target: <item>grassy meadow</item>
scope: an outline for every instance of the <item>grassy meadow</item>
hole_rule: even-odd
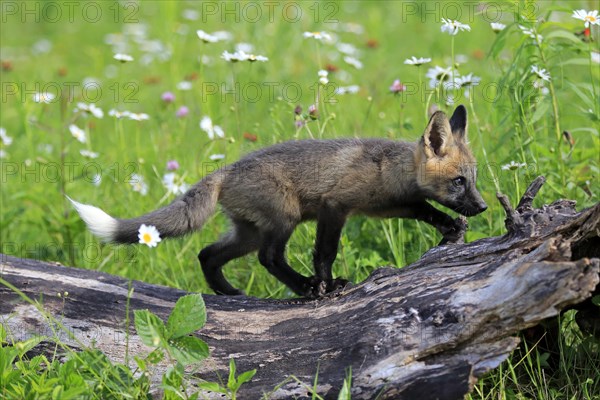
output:
[[[187,187],[218,168],[256,149],[291,139],[358,137],[377,137],[414,141],[422,135],[430,110],[438,108],[450,113],[460,103],[469,110],[469,140],[479,164],[478,186],[490,209],[470,220],[467,241],[504,234],[504,212],[494,196],[500,190],[516,204],[529,181],[542,174],[548,179],[536,200],[537,206],[561,198],[575,199],[580,209],[597,203],[599,194],[600,125],[598,23],[586,30],[583,20],[572,17],[574,10],[599,8],[597,1],[477,2],[433,1],[277,1],[268,3],[195,1],[83,2],[1,2],[1,142],[0,253],[52,261],[201,293],[210,293],[197,262],[197,252],[228,230],[226,217],[218,213],[197,233],[178,239],[161,241],[156,247],[104,245],[91,235],[64,195],[100,207],[113,216],[127,218],[144,214],[170,202]],[[546,371],[543,353],[531,348],[525,357],[516,356],[482,380],[473,393],[472,399],[598,399],[600,391],[600,359],[597,342],[582,336],[566,315],[564,323],[564,367]],[[407,265],[440,241],[441,235],[426,224],[408,220],[380,220],[354,216],[345,227],[333,273],[359,283],[380,265]],[[254,297],[288,298],[293,294],[264,270],[254,254],[229,263],[224,272],[231,283]],[[311,275],[315,223],[299,225],[289,244],[287,255],[292,267],[305,275]],[[456,36],[442,30],[443,18],[461,21]],[[431,59],[418,65],[404,63],[413,56]]]

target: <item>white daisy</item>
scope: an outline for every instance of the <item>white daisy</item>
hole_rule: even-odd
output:
[[[345,56],[347,57],[344,57],[344,61],[350,65],[354,66],[357,69],[362,69],[363,67],[363,65],[361,61],[354,57],[349,56]]]
[[[442,26],[440,31],[445,32],[451,35],[456,35],[460,31],[470,31],[471,29],[469,25],[460,23],[459,21],[442,18],[443,25]]]
[[[46,92],[39,92],[34,94],[33,95],[33,101],[37,103],[45,103],[47,104],[53,102],[53,100],[57,97],[54,94]]]
[[[239,43],[235,45],[235,50],[238,51],[247,53],[251,53],[254,49],[252,45],[248,43]]]
[[[481,77],[475,76],[471,73],[470,74],[455,78],[455,82],[460,88],[464,88],[464,94],[467,99],[470,95],[470,89],[475,86],[479,85],[481,81]]]
[[[85,157],[92,159],[98,158],[99,154],[99,153],[84,149],[82,149],[81,151],[80,149],[80,154]]]
[[[0,127],[0,140],[5,146],[9,146],[13,142],[13,138],[8,136],[6,133],[6,129],[2,127]]]
[[[515,170],[517,169],[526,167],[528,165],[525,163],[518,163],[513,160],[508,164],[502,166],[501,169],[504,170]]]
[[[331,25],[331,29],[338,31],[342,31],[360,35],[364,33],[364,27],[357,23],[348,22],[350,23],[344,23],[336,22]]]
[[[531,73],[535,74],[539,79],[545,81],[549,82],[551,78],[549,73],[544,69],[540,68],[536,65],[532,65],[531,68]]]
[[[430,79],[429,85],[432,89],[437,87],[442,82],[445,88],[449,88],[453,86],[451,81],[452,69],[451,67],[444,68],[437,66],[433,67],[435,68],[430,68],[425,76]],[[458,77],[455,71],[455,81]]]
[[[458,64],[463,64],[467,62],[468,61],[468,57],[466,55],[462,54],[456,54],[455,59],[455,63]]]
[[[47,144],[41,143],[37,146],[38,151],[43,152],[47,154],[51,154],[54,148],[51,144]]]
[[[166,173],[163,177],[163,183],[166,188],[170,194],[177,195],[183,194],[189,189],[189,185],[184,182],[180,177],[178,177],[176,173],[172,172],[170,173]]]
[[[142,224],[139,229],[138,233],[139,243],[145,244],[149,247],[156,247],[161,240],[159,232],[155,226]]]
[[[202,30],[197,30],[196,32],[198,37],[205,43],[215,43],[219,41],[218,37],[211,34],[209,34]]]
[[[144,113],[129,113],[128,117],[132,120],[141,121],[147,120],[150,118],[148,114]]]
[[[112,116],[118,119],[128,117],[132,114],[128,111],[119,111],[115,109],[111,109],[108,113],[109,116]]]
[[[77,106],[74,110],[74,112],[79,112],[81,111],[90,114],[99,119],[103,118],[104,114],[102,110],[94,104],[88,104],[81,102],[77,102]]]
[[[70,125],[69,126],[69,130],[74,138],[78,140],[79,142],[84,143],[87,141],[86,132],[77,126],[73,124],[72,124]]]
[[[480,77],[475,76],[471,73],[468,74],[461,77],[456,78],[455,80],[460,86],[461,87],[470,87],[478,85],[480,83],[481,79]]]
[[[221,160],[225,158],[225,155],[223,154],[212,154],[209,158],[210,160],[215,161]]]
[[[213,140],[217,136],[224,139],[225,135],[224,132],[220,126],[214,125],[210,117],[204,116],[200,123],[200,128],[206,132],[210,140]]]
[[[196,10],[190,9],[184,9],[182,13],[182,17],[187,20],[194,21],[198,20],[200,16],[200,12]]]
[[[248,60],[249,55],[243,52],[239,51],[237,51],[233,53],[229,53],[228,51],[224,51],[222,54],[221,58],[228,62],[233,62],[244,61]]]
[[[233,35],[230,32],[226,31],[216,31],[211,34],[216,37],[217,37],[219,41],[230,41],[233,39]]]
[[[268,61],[268,57],[260,55],[251,54],[247,54],[247,61],[253,62],[257,61],[264,62]]]
[[[344,54],[352,56],[357,56],[359,53],[358,49],[353,45],[352,44],[340,42],[336,46],[338,50],[339,51]]]
[[[192,88],[192,82],[188,81],[180,81],[176,86],[178,90],[187,91],[191,90]]]
[[[587,11],[583,9],[574,11],[572,17],[584,21],[585,28],[587,28],[591,25],[600,25],[600,20],[598,17],[598,10]]]
[[[339,95],[350,94],[354,94],[359,92],[361,88],[357,85],[351,85],[349,86],[341,86],[337,88],[336,87],[335,93]]]
[[[318,72],[319,80],[320,84],[325,85],[326,85],[329,83],[328,76],[328,71],[324,70],[319,70]]]
[[[147,195],[148,191],[148,187],[144,180],[142,176],[135,173],[131,175],[131,180],[130,178],[129,182],[133,190],[140,193],[140,194],[144,196]]]
[[[303,35],[306,38],[313,38],[317,40],[326,41],[331,41],[332,39],[331,35],[329,33],[322,31],[318,32],[304,32]]]
[[[44,54],[50,52],[52,49],[53,45],[51,41],[47,39],[41,39],[33,44],[32,48],[32,52],[35,54]]]
[[[410,58],[405,60],[404,63],[405,64],[418,66],[431,62],[432,59],[431,58],[427,58],[421,57],[422,58],[417,58],[414,56],[413,56]]]
[[[91,180],[91,182],[94,186],[98,187],[100,185],[102,178],[100,174],[94,174],[94,175]]]
[[[491,22],[490,25],[493,31],[497,33],[505,29],[506,27],[506,25],[501,23]]]
[[[543,36],[537,33],[535,29],[535,28],[530,29],[524,26],[520,25],[518,25],[519,29],[523,32],[522,33],[532,38],[538,45],[542,43],[543,37]]]
[[[134,60],[132,56],[127,54],[121,53],[116,53],[113,58],[116,60],[121,62],[122,63],[130,62]]]

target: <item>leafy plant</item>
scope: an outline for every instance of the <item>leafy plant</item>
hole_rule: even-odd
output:
[[[214,382],[204,382],[199,384],[199,387],[206,390],[226,395],[229,399],[236,400],[237,398],[237,393],[242,385],[252,379],[256,373],[255,369],[244,372],[237,376],[236,375],[236,365],[234,359],[230,357],[228,379],[226,385],[224,385]]]

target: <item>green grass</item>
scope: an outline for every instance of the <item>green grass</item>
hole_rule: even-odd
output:
[[[125,218],[147,213],[175,198],[161,184],[168,160],[177,160],[180,166],[176,173],[188,184],[256,149],[289,139],[355,137],[381,137],[417,141],[426,125],[426,104],[437,104],[446,112],[454,109],[429,88],[425,74],[431,66],[449,66],[453,55],[461,75],[472,73],[482,79],[467,99],[461,89],[454,100],[469,106],[469,141],[480,164],[478,185],[490,209],[469,221],[468,241],[504,233],[504,214],[494,195],[500,189],[516,204],[528,182],[541,173],[548,179],[536,201],[537,206],[561,198],[575,199],[582,208],[598,202],[599,147],[599,68],[590,61],[590,49],[598,50],[598,28],[592,30],[595,41],[590,44],[573,34],[583,29],[583,22],[570,17],[574,9],[595,7],[588,1],[492,2],[473,9],[473,2],[317,2],[277,3],[271,8],[250,3],[182,2],[149,1],[140,3],[97,3],[97,8],[78,2],[70,14],[68,4],[46,2],[2,3],[1,45],[2,73],[2,108],[0,124],[14,141],[2,144],[0,235],[2,253],[54,261],[196,292],[209,293],[196,258],[198,251],[227,230],[226,217],[217,213],[199,233],[175,240],[161,242],[157,248],[98,244],[71,208],[64,195],[99,206],[112,215]],[[385,264],[407,265],[440,240],[439,234],[429,226],[413,221],[384,221],[355,217],[346,224],[334,273],[358,283],[377,267]],[[587,378],[598,388],[598,345],[581,359],[583,338],[563,350],[582,368],[547,376],[542,365],[524,368],[541,356],[535,348],[522,360],[514,357],[479,385],[472,398],[586,398]],[[254,296],[282,298],[293,294],[266,272],[253,255],[232,262],[224,271],[233,285]],[[307,222],[296,230],[289,245],[288,259],[299,272],[310,275],[315,225]],[[346,63],[336,45],[302,37],[305,30],[334,32],[339,42],[352,44],[360,51],[361,70]],[[255,53],[269,57],[267,63],[228,63],[219,56],[241,42],[253,44]],[[440,31],[441,17],[455,17],[459,9],[462,21],[472,28],[453,37]],[[226,138],[211,140],[198,124],[205,114],[224,130]],[[232,41],[203,44],[195,30],[231,32]],[[106,114],[100,119],[73,112],[77,102],[95,103]],[[533,86],[532,65],[545,69],[552,75],[543,92]],[[110,109],[148,113],[150,120],[115,119],[107,114]],[[317,71],[329,65],[339,69],[329,75],[330,86],[319,88]],[[133,190],[129,181],[135,172],[149,185],[146,196]],[[49,105],[32,102],[33,93],[47,91],[58,96]],[[516,26],[534,28],[545,37],[540,47]],[[79,143],[68,130],[72,123],[87,132],[88,143]],[[388,90],[394,79],[400,79],[409,90],[394,97]],[[411,56],[432,58],[432,62],[417,68],[403,62]],[[357,94],[333,95],[334,87],[360,85]],[[296,129],[294,107],[301,105],[306,126]],[[130,53],[136,60],[122,64],[113,59],[114,52]],[[499,18],[508,27],[497,35],[488,24]],[[318,104],[319,118],[313,121],[306,114],[311,104]],[[177,98],[169,105],[160,99],[163,92],[172,91]],[[79,153],[82,148],[100,153],[97,159],[87,159]],[[527,164],[525,168],[502,170],[510,161]],[[196,9],[198,20],[184,19],[184,10]],[[189,108],[189,114],[181,119],[174,115],[181,105]],[[177,90],[177,84],[188,79],[193,89]],[[565,130],[573,137],[572,145],[562,137]],[[210,161],[213,154],[224,154],[224,160]],[[92,181],[95,173],[102,177],[98,187]],[[94,83],[82,90],[85,81]],[[255,10],[262,12],[255,22]]]

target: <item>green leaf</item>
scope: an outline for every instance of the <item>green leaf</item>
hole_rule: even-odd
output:
[[[236,371],[236,367],[235,362],[233,358],[230,358],[229,369],[229,374],[227,386],[231,389],[233,389],[235,385],[236,381],[235,376]]]
[[[239,389],[240,386],[245,383],[250,381],[254,376],[257,372],[256,369],[255,369],[244,372],[237,377],[237,388]]]
[[[37,337],[31,338],[22,342],[18,342],[14,344],[14,346],[17,350],[20,358],[40,343],[41,341],[47,339],[44,337],[38,336],[40,337]]]
[[[58,385],[60,386],[56,386],[52,392],[52,399],[55,400],[61,399],[63,392],[64,389],[63,386]]]
[[[497,33],[494,43],[493,43],[489,53],[490,54],[492,58],[497,58],[500,53],[504,48],[506,43],[507,36],[509,29],[505,29]]]
[[[142,359],[139,357],[135,356],[134,359],[135,362],[138,368],[142,371],[146,371],[147,369],[147,365],[146,360]]]
[[[183,365],[187,365],[201,361],[209,356],[209,350],[207,344],[200,339],[192,336],[187,336],[169,340],[168,349],[169,353],[178,361]]]
[[[343,385],[341,390],[338,396],[338,400],[350,400],[351,398],[351,394],[349,385],[347,379],[344,379]]]
[[[176,364],[175,366],[168,368],[166,372],[162,378],[162,382],[160,386],[165,392],[164,399],[176,399],[178,398],[185,399],[184,395],[181,391],[181,387],[183,382],[184,376],[184,370],[180,364]]]
[[[569,59],[564,61],[558,64],[558,65],[562,66],[567,65],[576,65],[589,66],[590,64],[590,60],[586,58],[571,58]]]
[[[173,339],[185,336],[203,327],[206,321],[206,311],[204,302],[200,294],[191,294],[179,298],[175,306],[168,319],[167,326],[168,338]]]
[[[146,358],[146,360],[152,364],[156,364],[163,360],[164,356],[164,352],[160,349],[156,349],[150,353]]]
[[[582,44],[583,42],[576,36],[572,33],[564,30],[555,30],[545,35],[544,38],[547,41],[554,39],[564,39],[573,42],[577,44]]]
[[[202,390],[214,392],[218,393],[222,393],[226,394],[228,392],[227,389],[219,385],[218,383],[214,382],[203,382],[198,385],[198,388],[202,389]]]
[[[530,125],[536,122],[541,118],[546,115],[548,110],[551,104],[547,101],[542,101],[542,102],[538,104],[536,109],[529,121]]]
[[[143,343],[152,347],[159,347],[165,340],[165,327],[163,322],[159,317],[147,310],[134,310],[135,328]]]

